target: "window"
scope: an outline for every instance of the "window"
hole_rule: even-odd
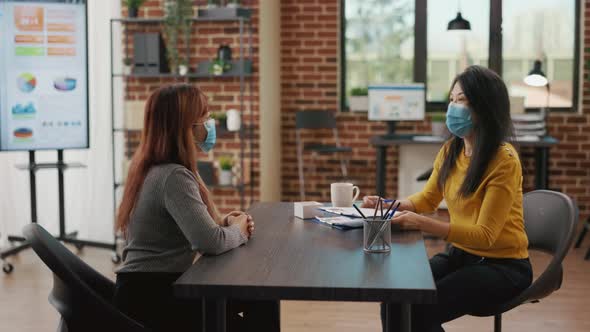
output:
[[[414,34],[414,0],[347,0],[345,8],[346,25],[345,30],[346,65],[345,94],[348,97],[352,88],[363,88],[372,83],[408,83],[413,82]]]
[[[534,0],[534,6],[530,6],[530,1],[514,0],[503,0],[502,6],[503,24],[503,76],[507,84],[511,96],[521,96],[525,98],[525,107],[572,107],[574,86],[573,84],[575,41],[573,37],[575,33],[575,1],[551,0]],[[549,95],[545,87],[536,88],[527,86],[522,79],[533,67],[533,63],[537,59],[542,61],[542,69],[549,81],[550,86]]]
[[[450,85],[455,76],[468,66],[477,64],[487,66],[488,62],[489,27],[490,11],[489,0],[475,0],[465,1],[453,0],[449,1],[429,0],[427,14],[427,94],[426,98],[427,102],[447,102]],[[462,17],[471,22],[471,30],[447,30],[448,22],[456,17],[458,11],[462,12]]]
[[[525,97],[525,108],[549,107],[555,109],[572,110],[577,106],[579,73],[579,24],[580,2],[572,0],[341,0],[342,8],[342,84],[342,109],[346,109],[348,97],[352,88],[364,87],[372,83],[394,83],[425,82],[427,89],[427,110],[443,110],[446,104],[448,91],[453,78],[467,66],[475,64],[486,66],[501,74],[507,85],[511,96]],[[533,88],[525,85],[523,81],[537,59],[542,61],[542,69],[550,82],[550,93],[544,88]],[[456,17],[458,8],[471,25],[471,30],[447,31],[447,23]]]

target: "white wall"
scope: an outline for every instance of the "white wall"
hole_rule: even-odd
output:
[[[89,0],[88,5],[88,32],[90,120],[90,150],[68,150],[64,152],[66,161],[82,162],[87,168],[66,170],[65,177],[66,228],[68,232],[78,229],[80,238],[113,243],[113,209],[111,152],[110,71],[110,45],[109,32],[110,18],[120,16],[120,1],[115,0],[103,1]],[[28,152],[10,153],[0,153],[0,246],[5,247],[7,234],[20,234],[23,226],[30,222],[29,183],[28,172],[16,169],[15,164],[28,162]],[[57,174],[56,170],[42,170],[37,173],[37,211],[39,223],[55,234],[58,230],[58,219]],[[36,152],[37,162],[54,162],[57,157],[54,151]]]

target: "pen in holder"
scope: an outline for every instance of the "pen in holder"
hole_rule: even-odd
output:
[[[363,241],[363,248],[366,253],[386,253],[391,251],[391,219],[373,219],[365,218],[363,224],[363,230],[364,234]]]

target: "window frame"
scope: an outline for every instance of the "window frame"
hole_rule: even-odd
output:
[[[428,0],[414,0],[415,4],[413,81],[417,83],[424,83],[428,90],[427,81],[427,6]],[[488,67],[503,77],[502,30],[502,0],[489,0],[490,6],[490,22],[488,56]],[[579,0],[569,0],[575,2],[573,75],[572,107],[546,107],[548,112],[577,112],[579,104],[580,62],[580,43],[581,5]],[[340,111],[349,112],[346,106],[346,27],[345,6],[346,0],[340,0],[340,103]],[[432,102],[426,101],[426,112],[438,112],[446,110],[447,102]],[[525,111],[535,111],[541,109],[537,107],[527,107]]]

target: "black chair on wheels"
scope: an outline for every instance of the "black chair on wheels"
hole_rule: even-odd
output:
[[[112,303],[115,287],[113,282],[90,267],[60,243],[41,226],[34,223],[24,227],[23,232],[25,237],[31,244],[32,249],[51,270],[54,278],[53,288],[49,296],[49,301],[61,315],[61,319],[57,331],[62,332],[91,331],[126,331],[141,332],[148,331],[143,326],[118,310]]]
[[[590,229],[590,216],[585,222],[576,242],[574,246],[574,248],[579,248],[581,245],[586,234]],[[590,260],[590,247],[589,247],[585,255],[585,260]]]
[[[333,154],[338,155],[340,163],[343,178],[348,177],[346,161],[341,155],[353,152],[351,147],[341,146],[338,134],[337,123],[332,111],[300,111],[296,113],[296,138],[299,180],[301,200],[305,200],[305,190],[303,156],[304,151],[312,153],[315,160],[318,155]],[[313,143],[303,144],[301,130],[318,130],[320,129],[332,129],[334,142],[332,145],[326,144]]]
[[[537,279],[525,290],[515,298],[499,306],[488,308],[480,312],[474,312],[470,315],[482,317],[494,316],[494,332],[501,332],[502,314],[524,303],[536,303],[560,288],[563,277],[563,270],[562,263],[573,241],[575,225],[577,224],[578,217],[574,203],[569,197],[562,193],[546,190],[537,190],[526,194],[523,201],[525,227],[529,242],[530,249],[546,252],[553,255],[549,264]]]

